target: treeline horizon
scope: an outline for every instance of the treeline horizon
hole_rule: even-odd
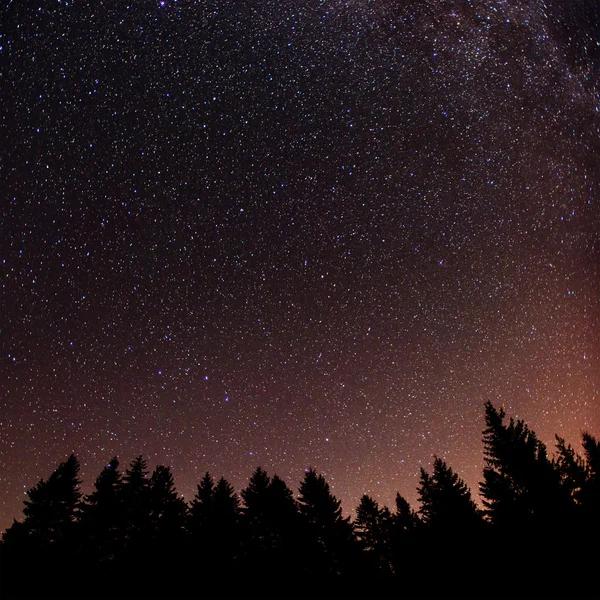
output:
[[[280,595],[297,593],[306,594],[466,595],[495,594],[589,595],[599,591],[596,571],[600,557],[600,443],[591,433],[582,433],[583,457],[556,435],[556,453],[550,458],[545,445],[522,420],[514,420],[488,402],[485,406],[484,465],[479,491],[483,507],[478,507],[467,484],[445,461],[435,456],[431,472],[421,468],[417,491],[419,506],[416,510],[397,492],[393,510],[364,493],[353,517],[343,516],[341,502],[333,495],[325,477],[311,468],[305,472],[297,497],[281,478],[257,467],[239,496],[225,477],[215,480],[208,471],[198,484],[194,498],[188,503],[177,493],[170,468],[159,464],[151,475],[142,456],[135,458],[122,474],[115,456],[96,478],[93,491],[85,497],[80,490],[79,462],[74,454],[27,492],[22,521],[15,520],[1,537],[2,594],[17,595],[79,595],[83,592],[107,595],[148,596],[181,593],[200,597],[211,594]]]

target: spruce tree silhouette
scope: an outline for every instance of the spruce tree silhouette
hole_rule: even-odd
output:
[[[298,565],[297,547],[302,542],[298,539],[301,534],[298,509],[292,492],[281,478],[275,475],[271,479],[260,466],[252,475],[248,486],[241,493],[244,504],[242,511],[242,520],[244,539],[244,556],[246,567],[251,570],[259,568],[268,573],[270,578],[280,580],[290,576]]]
[[[556,463],[560,476],[562,485],[566,492],[576,505],[580,506],[582,501],[581,496],[586,485],[588,477],[588,472],[586,463],[575,451],[572,445],[566,443],[565,439],[556,435],[556,444],[557,452]]]
[[[300,520],[300,513],[292,491],[278,475],[274,475],[271,479],[268,489],[268,505],[267,524],[271,548],[270,552],[272,568],[277,574],[277,580],[284,582],[294,577],[300,577],[305,573],[303,558],[306,547],[306,540]]]
[[[390,547],[391,561],[393,574],[397,577],[404,577],[406,582],[407,575],[412,577],[418,570],[422,563],[421,557],[425,551],[419,535],[421,523],[419,516],[411,507],[407,500],[397,492],[395,499],[395,510],[391,518]]]
[[[76,535],[76,523],[81,495],[79,488],[80,482],[78,476],[80,468],[78,459],[72,454],[66,461],[60,464],[47,480],[41,480],[27,492],[28,498],[24,503],[24,519],[22,523],[15,521],[3,537],[3,548],[2,579],[10,577],[12,583],[20,584],[20,593],[40,593],[36,586],[40,586],[57,571],[59,565],[68,561],[74,566],[79,565],[75,555]],[[35,578],[30,577],[35,572]]]
[[[576,467],[567,450],[561,458],[560,442],[557,460],[550,460],[544,445],[522,420],[511,419],[504,424],[505,413],[503,409],[496,410],[488,401],[485,406],[484,455],[484,468],[480,491],[486,516],[493,528],[485,538],[490,561],[503,560],[511,570],[515,584],[521,586],[524,593],[538,593],[541,580],[553,592],[560,590],[573,592],[575,588],[564,568],[547,572],[547,558],[542,551],[532,552],[530,544],[519,543],[522,539],[534,540],[538,549],[572,546],[576,538],[577,508],[574,493],[575,482],[566,483],[564,470],[570,460],[569,470]]]
[[[311,468],[306,473],[299,490],[300,494],[298,500],[300,511],[307,529],[313,549],[312,554],[315,560],[309,567],[315,574],[323,577],[345,575],[349,574],[356,565],[356,561],[360,559],[359,550],[349,517],[342,517],[341,502],[332,495],[329,485],[321,474],[317,474],[315,470]]]
[[[172,473],[168,466],[158,465],[150,478],[149,490],[150,504],[150,518],[153,536],[155,541],[154,547],[160,552],[165,548],[172,546],[168,556],[173,556],[173,546],[182,543],[187,513],[187,507],[184,501],[178,494],[176,490]]]
[[[395,504],[396,510],[392,517],[393,522],[393,526],[399,535],[406,535],[418,528],[420,521],[418,514],[411,508],[409,503],[398,491],[395,498]]]
[[[367,494],[361,497],[359,505],[356,510],[356,517],[354,523],[355,532],[364,552],[366,568],[375,575],[386,576],[390,573],[392,521],[392,515],[387,507],[380,508],[377,502]]]
[[[420,483],[417,489],[421,506],[419,510],[424,525],[440,534],[454,535],[460,532],[463,536],[476,530],[481,524],[481,516],[471,496],[471,492],[465,482],[440,458],[434,456],[433,472],[430,476],[422,467],[420,471]]]
[[[252,530],[252,535],[256,536],[256,542],[260,545],[264,545],[264,534],[263,525],[267,519],[269,508],[269,501],[268,490],[270,482],[270,478],[267,474],[261,467],[258,467],[251,475],[248,486],[241,491],[241,496],[244,503],[242,510],[243,523]]]
[[[571,514],[556,515],[556,524],[559,536],[572,546],[581,548],[587,544],[584,531],[593,530],[593,502],[590,485],[591,469],[588,462],[576,453],[573,447],[562,438],[556,435],[556,445],[557,451],[555,463],[559,473],[562,487],[565,494],[571,500],[572,506]],[[598,531],[600,531],[600,522],[597,521]]]
[[[24,522],[31,537],[35,538],[37,544],[45,546],[64,541],[72,536],[81,496],[78,476],[80,468],[79,463],[75,455],[71,455],[65,462],[61,463],[47,481],[40,481],[34,488],[27,492],[29,500],[25,502],[24,514],[26,518]]]
[[[240,508],[240,502],[238,497],[235,493],[233,486],[222,476],[217,483],[215,488],[213,497],[214,501],[215,520],[224,528],[229,529],[236,526],[239,520]]]
[[[197,486],[197,491],[190,504],[187,522],[187,528],[192,537],[193,543],[196,546],[201,543],[203,537],[211,537],[209,532],[214,522],[214,500],[215,486],[214,481],[209,472],[206,472],[199,484]]]
[[[214,495],[215,489],[214,479],[207,471],[197,486],[196,493],[189,506],[186,528],[189,535],[188,544],[188,554],[189,568],[193,568],[193,563],[205,565],[211,569],[215,569],[211,561],[214,556],[212,547],[217,536],[215,517]]]
[[[214,582],[205,586],[205,590],[215,594],[219,593],[219,578],[237,578],[234,567],[234,560],[239,557],[239,533],[238,529],[239,511],[239,500],[232,487],[223,476],[216,484],[210,473],[206,472],[197,487],[197,491],[190,504],[187,520],[187,529],[189,533],[189,549],[186,562],[189,573],[196,573],[200,567],[204,573],[210,574]],[[190,581],[189,591],[195,590],[194,581]]]
[[[573,508],[569,492],[561,481],[561,474],[558,466],[548,458],[545,446],[522,420],[510,419],[508,425],[504,424],[505,413],[503,409],[497,410],[488,401],[485,406],[484,455],[485,465],[480,490],[486,514],[493,524],[504,529],[507,533],[512,530],[529,531],[540,536],[545,529],[549,533],[556,514],[568,514]]]
[[[465,482],[439,457],[435,457],[431,476],[421,467],[420,476],[420,483],[417,489],[420,505],[419,513],[423,524],[420,533],[419,545],[427,551],[429,557],[436,565],[439,578],[433,585],[439,585],[450,577],[466,578],[470,575],[473,580],[477,577],[479,554],[476,549],[480,542],[480,536],[483,525],[483,520],[471,496],[471,492]],[[444,592],[442,587],[431,591],[438,593]]]
[[[213,497],[214,510],[213,529],[213,536],[210,540],[209,546],[217,560],[222,572],[226,572],[231,569],[235,558],[239,555],[240,535],[239,529],[240,507],[240,501],[232,485],[222,476],[215,486]]]
[[[600,445],[591,434],[585,431],[582,435],[582,444],[585,458],[581,458],[574,450],[571,445],[567,445],[563,439],[557,436],[557,458],[556,463],[560,472],[562,484],[572,501],[574,506],[572,519],[566,519],[566,515],[560,515],[562,522],[562,532],[563,543],[572,547],[579,564],[588,566],[588,571],[596,568],[600,555],[598,549],[597,536],[590,535],[590,531],[600,533]]]
[[[580,502],[584,509],[586,516],[593,531],[600,531],[600,441],[588,432],[582,433],[582,444],[584,451],[586,470],[586,478],[580,496]]]
[[[261,467],[257,467],[250,478],[248,486],[241,491],[241,495],[244,505],[241,511],[242,538],[244,556],[251,569],[265,566],[266,559],[265,555],[270,547],[270,532],[268,522],[269,514],[269,496],[268,491],[270,482],[270,478]]]
[[[121,475],[118,470],[119,462],[116,456],[103,469],[95,481],[93,492],[87,496],[82,504],[79,525],[85,557],[92,562],[114,560],[118,555],[123,546],[123,537],[125,526],[125,519],[123,501],[123,483]]]
[[[123,506],[125,522],[124,536],[125,540],[124,549],[127,553],[130,560],[136,560],[143,561],[144,557],[148,552],[152,537],[151,514],[150,483],[146,463],[141,455],[134,459],[125,473],[123,480]]]

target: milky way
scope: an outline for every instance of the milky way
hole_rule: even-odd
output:
[[[239,490],[257,465],[280,474],[294,490],[308,465],[324,473],[349,512],[364,492],[389,505],[397,489],[414,502],[419,467],[431,465],[433,453],[443,457],[476,490],[482,464],[483,403],[488,399],[526,421],[551,446],[556,432],[577,444],[582,428],[599,433],[598,240],[600,10],[595,2],[325,0],[99,1],[4,2],[2,24],[1,272],[0,523],[4,529],[21,510],[24,492],[74,450],[79,455],[86,486],[114,454],[125,464],[141,452],[151,465],[171,464],[179,490],[189,498],[203,471],[226,476]]]

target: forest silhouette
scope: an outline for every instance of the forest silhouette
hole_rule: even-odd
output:
[[[84,497],[80,491],[79,464],[74,454],[27,492],[22,518],[5,531],[1,543],[2,596],[189,596],[363,596],[589,596],[599,597],[598,570],[600,559],[600,444],[592,434],[582,433],[583,457],[557,435],[555,456],[549,457],[546,447],[522,420],[507,419],[504,410],[485,404],[484,468],[480,485],[481,509],[477,506],[466,483],[441,459],[435,456],[431,472],[421,469],[416,510],[398,493],[392,510],[363,494],[353,520],[346,516],[322,474],[307,469],[297,497],[282,479],[257,467],[239,497],[225,478],[216,480],[207,472],[198,484],[195,496],[189,504],[177,493],[170,467],[159,466],[150,474],[141,455],[122,472],[115,456],[98,475],[92,493]]]

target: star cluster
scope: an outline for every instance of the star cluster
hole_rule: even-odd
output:
[[[576,443],[581,429],[599,430],[598,241],[600,12],[594,1],[432,0],[247,0],[35,1],[5,3],[0,48],[2,69],[1,254],[0,523],[4,529],[20,511],[23,493],[73,450],[80,456],[87,485],[113,454],[125,462],[141,452],[153,464],[172,464],[179,490],[189,496],[202,473],[225,474],[239,490],[257,464],[280,474],[294,488],[308,465],[324,472],[349,511],[366,492],[389,504],[397,489],[413,501],[419,467],[428,465],[434,453],[446,459],[475,489],[480,475],[483,402],[488,399],[526,420],[550,446],[555,432]]]

